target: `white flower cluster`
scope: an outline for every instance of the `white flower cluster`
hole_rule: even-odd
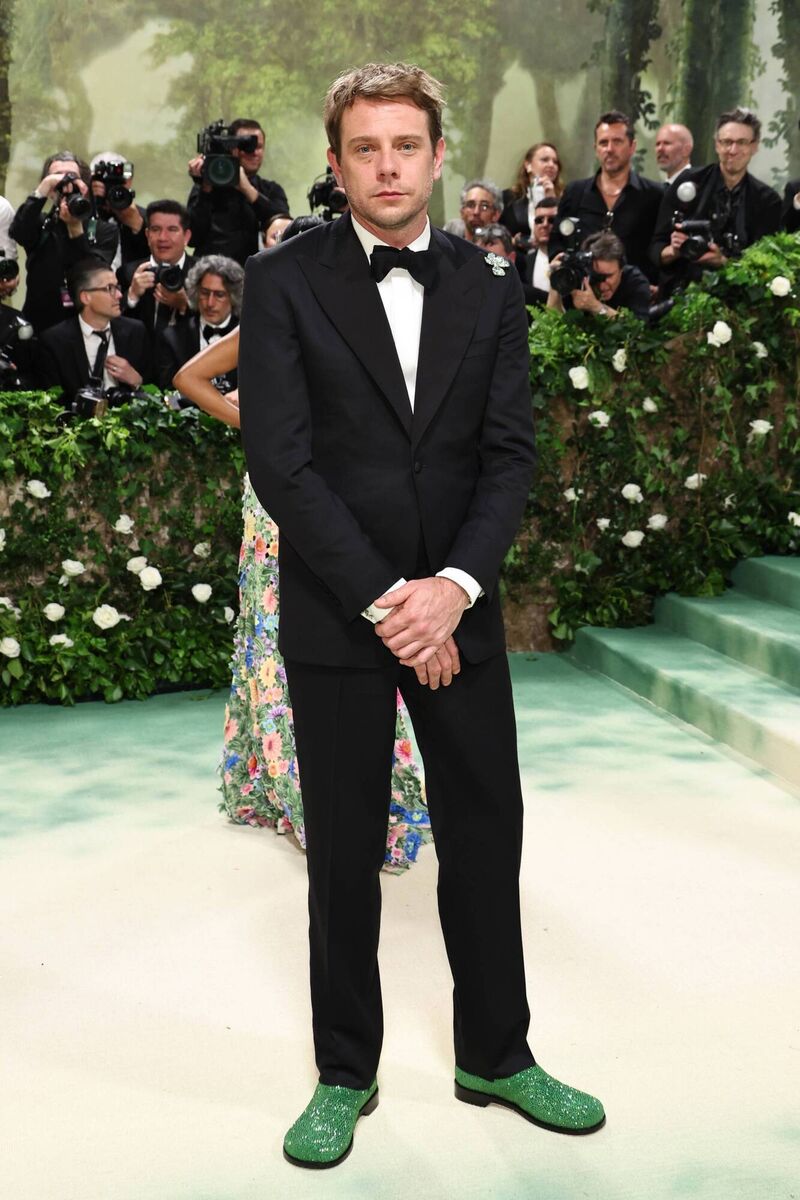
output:
[[[589,388],[590,379],[589,372],[585,366],[577,366],[569,369],[568,374],[570,380],[574,388],[578,390],[583,390]]]
[[[718,320],[713,327],[712,331],[707,333],[707,341],[710,346],[718,347],[727,344],[731,341],[733,334],[731,327],[724,321]]]
[[[605,410],[594,410],[588,414],[588,419],[591,424],[598,428],[605,428],[609,426],[610,422],[610,416]]]
[[[627,351],[623,348],[619,348],[612,357],[612,365],[615,371],[621,373],[627,368]]]
[[[52,494],[43,481],[36,479],[31,479],[26,484],[26,490],[31,496],[37,499],[46,499]]]
[[[134,522],[131,517],[126,514],[121,514],[118,518],[113,527],[115,531],[127,535],[133,532],[134,526]]]
[[[772,294],[777,297],[784,297],[790,294],[792,287],[791,281],[785,276],[778,275],[773,278],[769,285],[769,289]]]

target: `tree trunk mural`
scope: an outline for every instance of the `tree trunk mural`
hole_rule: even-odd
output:
[[[9,72],[11,56],[11,43],[13,20],[14,0],[0,0],[0,193],[4,192],[10,155],[12,124],[12,114],[9,89]]]
[[[787,150],[787,167],[790,178],[795,179],[800,175],[800,129],[797,124],[800,119],[800,0],[773,0],[771,8],[778,18],[778,41],[771,51],[782,60],[783,72],[782,82],[787,105],[770,124],[771,130],[779,137],[786,138]]]
[[[635,121],[644,119],[645,123],[653,123],[654,104],[642,87],[642,75],[649,62],[648,53],[651,43],[660,36],[661,30],[657,20],[659,0],[611,0],[607,8],[604,35],[604,53],[601,90],[603,109],[621,109]]]

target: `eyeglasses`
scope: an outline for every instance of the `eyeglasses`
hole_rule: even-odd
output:
[[[728,151],[735,149],[743,149],[752,144],[756,139],[729,139],[717,139],[717,142],[721,149]]]
[[[214,299],[222,301],[228,298],[228,293],[224,290],[219,290],[203,288],[202,287],[198,289],[198,296],[204,299]]]
[[[534,224],[537,225],[546,224],[551,225],[555,223],[555,217],[545,216],[534,216]]]
[[[110,296],[116,293],[122,293],[122,288],[117,284],[109,284],[105,285],[80,289],[83,291],[90,292],[105,292]]]
[[[484,201],[478,201],[470,200],[463,203],[461,208],[471,211],[477,210],[482,213],[484,213],[495,210],[497,206],[493,203]]]

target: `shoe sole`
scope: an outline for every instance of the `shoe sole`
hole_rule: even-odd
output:
[[[332,1160],[319,1162],[300,1159],[291,1155],[283,1148],[283,1157],[293,1165],[308,1169],[327,1169],[337,1166],[347,1158],[353,1147],[353,1136],[342,1154]],[[378,1104],[378,1088],[357,1113],[356,1121],[361,1117],[366,1116],[373,1112]]]
[[[605,1114],[600,1121],[591,1126],[583,1128],[570,1128],[553,1124],[532,1115],[520,1106],[513,1102],[497,1096],[479,1092],[465,1088],[456,1081],[454,1085],[455,1095],[459,1101],[479,1107],[486,1107],[493,1103],[506,1107],[516,1112],[530,1122],[546,1130],[574,1136],[580,1136],[592,1133],[602,1128],[606,1121]]]

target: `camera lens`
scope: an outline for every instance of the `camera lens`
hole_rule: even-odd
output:
[[[239,163],[237,159],[226,155],[210,155],[205,158],[203,168],[203,178],[213,186],[218,187],[225,187],[233,185],[239,176]]]

